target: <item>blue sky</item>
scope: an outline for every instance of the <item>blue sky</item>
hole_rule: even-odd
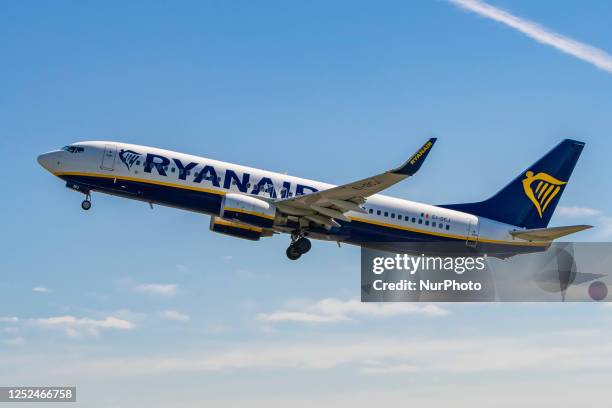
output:
[[[576,236],[578,240],[609,241],[612,236],[612,213],[609,160],[612,149],[612,73],[585,57],[570,55],[492,19],[446,1],[373,2],[64,2],[4,2],[0,7],[0,146],[4,162],[0,272],[0,384],[77,384],[80,404],[88,407],[237,406],[311,406],[411,402],[427,407],[451,403],[462,408],[489,400],[499,406],[570,406],[605,398],[612,367],[612,308],[601,305],[418,305],[364,306],[359,304],[359,248],[319,242],[297,263],[284,258],[288,237],[278,236],[254,244],[208,232],[208,217],[95,194],[91,212],[80,210],[80,199],[36,164],[36,155],[75,141],[109,139],[161,147],[335,183],[353,181],[399,164],[429,136],[440,138],[419,175],[391,189],[388,194],[428,203],[470,202],[490,195],[565,136],[587,143],[552,225],[591,223],[597,228]],[[612,10],[608,2],[499,1],[492,4],[576,41],[604,50],[597,61],[605,63],[612,48],[609,24]]]

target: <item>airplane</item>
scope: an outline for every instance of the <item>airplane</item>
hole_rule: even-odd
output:
[[[458,243],[467,250],[477,250],[502,259],[516,254],[545,250],[553,240],[592,227],[588,225],[548,227],[549,222],[584,146],[583,142],[565,139],[493,196],[481,202],[439,205],[432,205],[381,195],[380,192],[416,174],[434,146],[437,138],[431,138],[400,166],[373,176],[339,186],[152,147],[109,141],[91,141],[74,143],[39,156],[38,163],[49,172],[65,181],[67,187],[86,195],[81,205],[83,210],[91,209],[91,192],[98,192],[146,202],[152,207],[157,204],[210,215],[210,231],[255,241],[280,233],[290,234],[291,241],[285,253],[289,259],[296,260],[311,249],[310,238],[382,249],[394,243]]]

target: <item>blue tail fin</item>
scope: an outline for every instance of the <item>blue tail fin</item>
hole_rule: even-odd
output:
[[[539,160],[523,172],[519,176],[493,196],[485,201],[473,203],[442,205],[442,207],[469,213],[524,228],[546,228],[584,146],[583,142],[565,139]]]

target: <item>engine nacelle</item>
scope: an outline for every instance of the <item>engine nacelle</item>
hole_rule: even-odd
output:
[[[257,227],[243,224],[222,219],[213,215],[211,218],[210,227],[211,231],[227,235],[234,237],[256,241],[262,237],[271,236],[273,232]]]
[[[245,195],[230,193],[225,195],[221,207],[220,217],[226,220],[239,222],[262,228],[271,228],[274,224],[276,213],[276,209],[273,204],[257,198]]]

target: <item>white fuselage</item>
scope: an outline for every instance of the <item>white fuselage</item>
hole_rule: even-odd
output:
[[[83,177],[105,180],[109,188],[91,189],[120,195],[126,181],[222,196],[228,193],[237,193],[268,199],[286,198],[331,188],[331,184],[248,167],[162,149],[116,142],[97,141],[76,143],[69,146],[73,149],[55,151],[41,155],[39,161],[48,171],[66,180]],[[401,233],[421,234],[428,237],[511,245],[530,245],[527,241],[513,238],[509,232],[520,228],[470,214],[422,203],[377,194],[369,197],[363,206],[365,213],[352,211],[345,214],[350,220]],[[215,208],[203,208],[197,211],[214,215]],[[137,191],[133,197],[127,194],[125,196],[146,201],[152,200],[138,197]],[[174,205],[169,199],[166,203],[162,199],[161,204],[184,207],[180,204]],[[146,165],[147,154],[154,158]]]

